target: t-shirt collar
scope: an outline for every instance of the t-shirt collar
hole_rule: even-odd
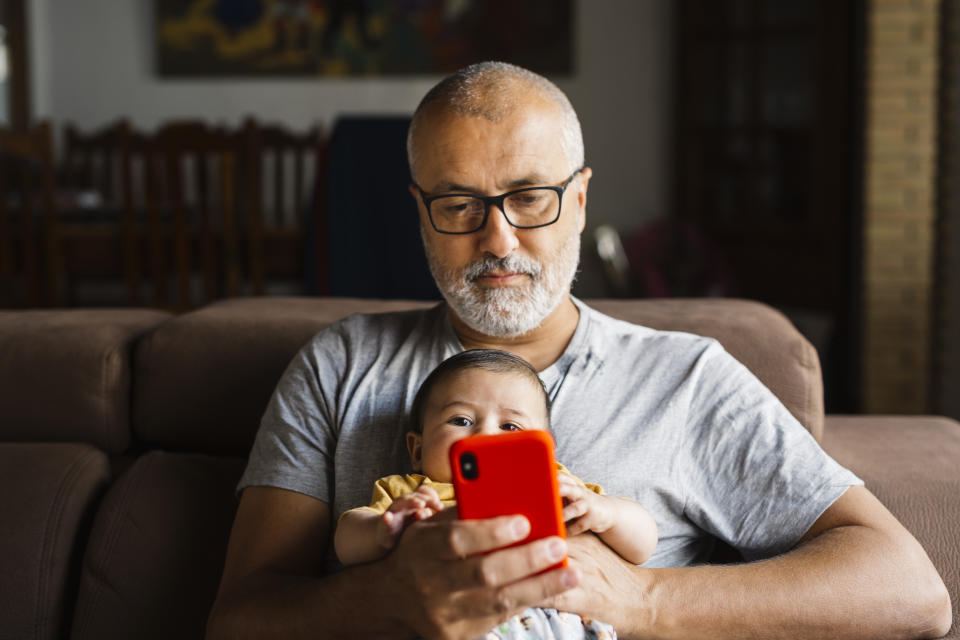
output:
[[[573,336],[561,356],[553,363],[539,373],[541,378],[548,389],[552,387],[554,383],[566,374],[572,364],[587,351],[589,334],[593,310],[572,294],[570,298],[579,311],[578,323]],[[445,358],[465,350],[452,325],[449,306],[444,302],[437,306],[443,311],[442,334],[441,338],[444,345]]]

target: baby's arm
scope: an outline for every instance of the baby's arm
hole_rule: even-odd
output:
[[[435,490],[430,487],[421,486],[414,492],[400,497],[393,501],[388,509],[382,514],[366,509],[357,509],[346,512],[339,521],[334,537],[335,550],[341,563],[348,565],[370,562],[384,556],[392,549],[403,530],[413,521],[426,519],[444,508]]]
[[[567,526],[567,536],[572,537],[586,531],[593,531],[609,546],[628,562],[641,565],[652,555],[658,540],[656,522],[646,509],[632,500],[601,495],[580,484],[571,476],[564,473],[558,473],[560,495],[564,500],[563,516]]]

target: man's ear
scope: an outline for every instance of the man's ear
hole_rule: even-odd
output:
[[[592,171],[589,167],[585,167],[581,172],[579,179],[580,185],[577,190],[578,210],[578,227],[580,232],[584,231],[585,225],[586,206],[588,185],[589,181],[592,176]]]
[[[422,435],[414,431],[409,431],[406,435],[406,443],[412,466],[415,471],[420,471],[422,467]]]
[[[418,218],[421,224],[426,224],[424,221],[425,212],[421,213],[420,206],[422,202],[419,190],[416,184],[412,180],[408,186],[408,190],[414,200]]]

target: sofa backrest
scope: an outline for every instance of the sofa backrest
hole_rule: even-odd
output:
[[[341,318],[353,313],[407,309],[436,303],[337,298],[290,298],[274,297],[225,300],[177,317],[139,342],[135,358],[133,429],[138,440],[155,447],[213,453],[245,455],[251,444],[262,414],[279,378],[295,354],[315,333]]]
[[[172,316],[158,310],[108,310],[0,311],[0,442],[79,442],[91,444],[110,454],[122,453],[130,443],[130,406],[132,348],[138,338]]]
[[[334,298],[250,298],[223,301],[165,322],[138,343],[135,357],[133,423],[134,436],[148,446],[170,449],[244,455],[250,446],[264,409],[281,374],[298,349],[318,331],[350,313],[398,310],[436,303]],[[714,337],[758,376],[818,439],[823,426],[823,400],[819,361],[815,350],[782,314],[761,303],[724,299],[673,299],[669,300],[596,300],[587,302],[606,314],[655,328],[685,331]]]
[[[815,348],[782,313],[763,303],[747,300],[707,298],[675,299],[587,301],[591,306],[613,317],[658,329],[687,332],[717,339],[727,351],[751,370],[781,401],[792,414],[820,441],[823,435],[824,419],[823,383],[819,357]]]

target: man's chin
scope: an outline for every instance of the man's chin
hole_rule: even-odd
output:
[[[506,318],[517,315],[517,309],[534,294],[529,286],[517,286],[508,286],[490,287],[474,286],[470,296],[472,305],[483,305],[489,314],[498,318]]]
[[[521,337],[537,329],[553,310],[527,308],[525,297],[531,295],[529,291],[504,291],[502,287],[495,290],[474,288],[469,300],[458,299],[454,297],[448,298],[448,303],[461,321],[472,330],[490,337],[511,339]]]
[[[512,340],[523,337],[536,329],[539,325],[531,327],[522,326],[518,327],[514,322],[499,321],[485,321],[479,322],[464,320],[464,323],[475,332],[489,338],[504,340]]]

